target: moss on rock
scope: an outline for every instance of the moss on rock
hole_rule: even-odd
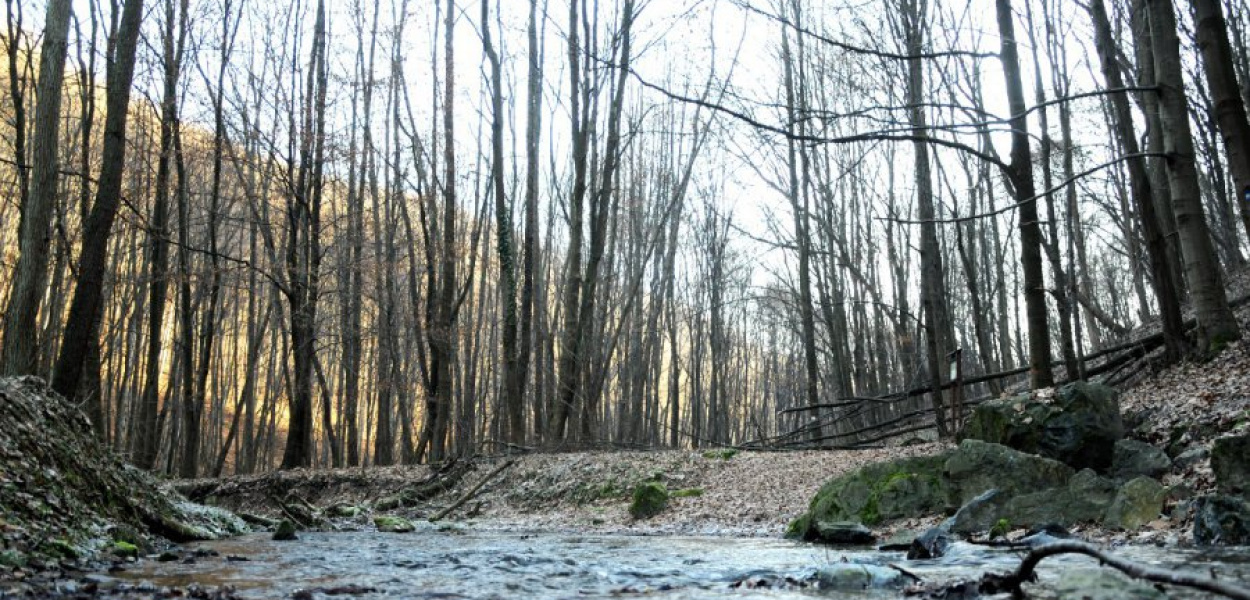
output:
[[[665,485],[658,482],[651,481],[639,484],[634,489],[629,510],[630,515],[635,519],[645,519],[658,514],[667,508],[670,495]]]
[[[791,523],[787,530],[787,537],[817,540],[820,536],[814,523],[853,521],[872,526],[884,520],[941,512],[946,504],[947,490],[942,474],[946,453],[935,456],[907,458],[868,465],[832,480],[824,485],[810,503],[808,513]]]
[[[374,524],[379,532],[396,533],[409,533],[415,531],[415,527],[413,523],[408,520],[401,517],[390,515],[383,515],[374,518]]]

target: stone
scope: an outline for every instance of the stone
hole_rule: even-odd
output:
[[[964,504],[951,519],[950,526],[950,531],[959,534],[970,534],[985,531],[993,527],[996,522],[1002,518],[1003,508],[1008,499],[1007,495],[996,489],[990,489]]]
[[[1250,497],[1250,434],[1217,438],[1212,445],[1210,460],[1218,489],[1223,492],[1240,494],[1244,497]]]
[[[895,569],[878,565],[849,563],[836,563],[822,568],[812,575],[811,580],[818,589],[846,591],[902,587],[905,582],[902,573]]]
[[[835,478],[824,484],[811,501],[807,512],[790,523],[786,533],[787,537],[813,540],[818,538],[814,525],[819,522],[853,521],[871,526],[885,520],[921,516],[942,512],[945,508],[948,494],[942,474],[947,454],[933,456],[906,458],[872,464]]]
[[[1175,457],[1173,464],[1176,469],[1180,471],[1187,470],[1197,465],[1210,457],[1210,449],[1203,446],[1195,446],[1185,450]]]
[[[1128,482],[1121,487],[1107,511],[1104,521],[1106,527],[1127,530],[1135,530],[1158,518],[1162,511],[1167,492],[1165,487],[1156,480],[1146,477],[1138,477]]]
[[[1076,469],[1093,468],[1101,472],[1111,468],[1115,442],[1123,437],[1125,431],[1119,408],[1118,393],[1111,387],[1083,382],[1077,382],[1058,388],[1052,396],[1045,397],[1032,394],[991,401],[978,405],[960,434],[961,438],[1002,444],[1017,450],[1058,460]]]
[[[1202,545],[1250,545],[1250,503],[1242,498],[1229,495],[1212,495],[1194,499],[1193,534],[1195,543]]]
[[[1159,478],[1171,469],[1172,461],[1163,450],[1152,445],[1133,439],[1122,439],[1115,442],[1111,471],[1111,475],[1118,479],[1127,480],[1140,476]]]
[[[664,483],[649,481],[640,484],[635,487],[629,509],[631,516],[635,519],[645,519],[657,515],[668,507],[669,493]]]
[[[817,521],[814,526],[815,534],[819,538],[815,541],[836,545],[865,545],[875,543],[876,537],[872,531],[860,523],[848,521],[831,522],[827,521]]]
[[[111,550],[112,554],[121,558],[137,558],[139,554],[139,548],[135,545],[125,541],[118,540],[113,543]]]
[[[996,488],[1008,496],[1012,496],[1066,486],[1073,473],[1071,468],[1058,461],[1023,452],[995,443],[989,443],[975,439],[966,439],[949,456],[945,462],[945,474],[949,491],[948,506],[961,506],[988,490]]]
[[[379,532],[390,533],[409,533],[415,531],[415,525],[408,520],[401,517],[388,515],[374,517],[374,522],[375,526]]]
[[[908,549],[907,560],[935,559],[944,556],[952,543],[950,532],[945,527],[939,526],[928,530],[915,538]]]
[[[296,527],[292,521],[284,519],[278,525],[272,537],[273,540],[278,541],[290,541],[297,540]]]

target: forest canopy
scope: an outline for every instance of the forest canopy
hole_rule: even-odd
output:
[[[955,434],[966,397],[1001,394],[1008,383],[1043,388],[1088,375],[1091,357],[1153,327],[1169,361],[1212,355],[1240,335],[1226,281],[1246,266],[1250,226],[1250,7],[1246,0],[882,0],[870,3],[802,0],[433,0],[115,0],[7,0],[0,134],[0,375],[37,375],[85,408],[97,437],[144,468],[191,477],[298,467],[409,464],[513,448],[868,444],[872,426],[897,422],[943,438]],[[1017,372],[950,390],[951,380]],[[901,392],[902,403],[863,402]]]

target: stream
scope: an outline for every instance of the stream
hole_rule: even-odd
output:
[[[641,597],[652,598],[897,598],[912,580],[890,563],[930,582],[975,578],[988,569],[1006,573],[1017,565],[1019,553],[958,543],[944,559],[907,561],[901,553],[878,552],[870,548],[837,549],[776,539],[523,533],[471,529],[439,529],[430,527],[408,535],[367,532],[304,532],[296,542],[274,542],[268,534],[254,534],[226,540],[190,545],[179,560],[164,562],[146,558],[108,576],[112,581],[170,586],[230,586],[246,598],[551,598]],[[1041,581],[1029,590],[1038,598],[1088,597],[1093,598],[1204,597],[1169,588],[1167,597],[1148,585],[1130,581],[1082,556],[1061,556],[1044,561],[1039,571]],[[1210,551],[1130,545],[1115,552],[1136,561],[1250,582],[1250,548]]]

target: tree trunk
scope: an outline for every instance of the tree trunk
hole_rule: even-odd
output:
[[[126,148],[126,124],[136,51],[143,10],[143,0],[125,0],[114,47],[114,59],[109,72],[106,103],[107,109],[102,156],[96,197],[84,227],[78,265],[79,278],[71,304],[53,379],[53,389],[67,398],[73,398],[77,393],[83,373],[84,361],[91,343],[98,333],[96,327],[101,309],[105,271],[108,263],[108,241],[121,197],[121,187]]]
[[[1201,199],[1188,111],[1188,102],[1185,96],[1180,49],[1174,10],[1170,0],[1145,0],[1151,35],[1164,145],[1169,156],[1166,162],[1169,186],[1184,257],[1184,264],[1198,324],[1199,350],[1205,352],[1218,350],[1223,344],[1240,338],[1239,326],[1227,302],[1222,274],[1215,253]]]
[[[1050,335],[1046,303],[1040,228],[1032,170],[1032,159],[1012,10],[1011,0],[996,0],[996,11],[1001,43],[1001,55],[1011,115],[1011,159],[1007,171],[1018,207],[1025,307],[1029,350],[1030,382],[1033,389],[1049,388],[1054,381],[1051,363]]]
[[[1247,110],[1242,100],[1233,61],[1227,26],[1219,0],[1189,0],[1194,11],[1195,31],[1203,62],[1206,79],[1213,101],[1215,114],[1225,147],[1228,163],[1238,196],[1235,200],[1240,208],[1240,215],[1246,231],[1250,236],[1250,122],[1247,118]],[[1222,177],[1221,173],[1212,173],[1212,177]]]
[[[38,351],[37,327],[40,305],[44,296],[53,209],[57,201],[58,163],[60,113],[71,9],[71,0],[48,0],[42,46],[39,56],[40,68],[36,91],[36,103],[32,141],[33,150],[30,192],[21,208],[17,264],[12,277],[9,301],[4,317],[4,337],[0,352],[0,376],[34,373]],[[117,65],[117,78],[126,80],[114,85],[128,102],[134,47],[129,49],[129,63]],[[139,5],[132,9],[136,14],[133,34],[137,36]],[[141,0],[126,2],[126,8],[140,4]],[[114,104],[110,93],[110,118]],[[117,142],[115,152],[125,152]],[[81,345],[75,361],[81,361]],[[124,44],[129,38],[119,37],[119,43]],[[72,381],[71,393],[77,386],[77,381]],[[9,39],[9,45],[17,44],[17,39]],[[118,117],[124,127],[124,114]],[[127,51],[123,50],[121,59],[125,60]],[[80,318],[80,324],[91,322]]]

